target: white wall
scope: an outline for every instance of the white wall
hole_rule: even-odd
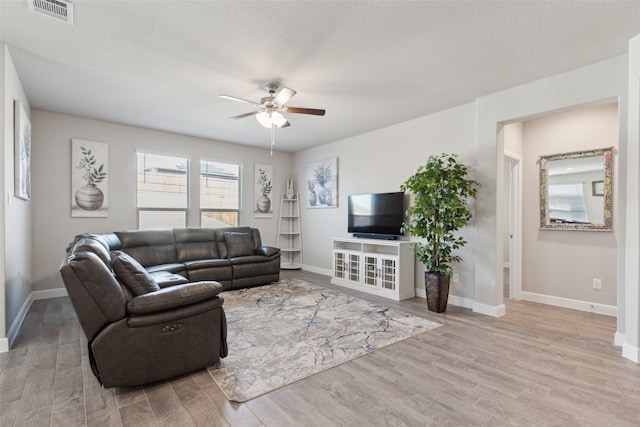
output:
[[[620,180],[617,178],[619,127],[617,102],[550,115],[524,122],[523,131],[524,140],[523,169],[523,274],[522,288],[526,300],[526,292],[612,306],[616,306],[617,285],[617,252],[619,224],[618,194],[616,188]],[[573,152],[614,146],[613,182],[614,186],[613,211],[614,232],[596,232],[549,230],[539,230],[539,157],[566,152]],[[591,198],[591,177],[571,176],[576,179],[583,178],[587,185],[585,194]],[[593,290],[592,278],[602,278],[602,290]],[[554,176],[560,182],[569,175]],[[596,197],[598,202],[602,208],[603,197]],[[602,213],[599,220],[591,222],[602,223]]]
[[[291,154],[274,151],[273,156],[269,155],[268,147],[261,149],[197,138],[43,111],[33,109],[32,114],[33,138],[33,259],[38,261],[33,264],[34,290],[46,290],[64,288],[58,270],[66,247],[76,234],[87,232],[106,232],[133,229],[137,227],[135,203],[136,199],[135,150],[189,157],[196,166],[200,159],[243,164],[243,179],[242,199],[243,207],[242,224],[259,228],[264,244],[275,245],[276,241],[280,194],[286,191],[286,180],[292,170],[293,158]],[[71,138],[109,143],[109,218],[71,218]],[[254,166],[256,162],[274,165],[274,218],[253,218],[254,188]],[[198,191],[196,186],[191,186],[191,196],[197,203]],[[189,215],[197,220],[198,214],[197,209]]]
[[[476,212],[477,246],[490,249],[478,251],[476,259],[476,277],[475,310],[499,316],[504,309],[502,303],[502,270],[503,250],[502,233],[504,204],[503,195],[503,160],[504,144],[496,138],[497,131],[506,124],[547,113],[605,100],[618,99],[620,111],[619,129],[626,129],[627,69],[627,56],[625,55],[551,77],[478,98],[477,159],[477,172],[481,185],[477,199]],[[626,136],[620,135],[620,152],[626,151]],[[618,219],[618,232],[624,236],[624,220]],[[624,184],[619,184],[619,191],[625,192]],[[620,168],[620,174],[626,173]]]
[[[32,290],[32,277],[31,273],[32,259],[31,254],[32,202],[14,198],[14,100],[19,100],[25,108],[27,115],[31,115],[30,105],[21,84],[14,65],[7,47],[4,43],[0,43],[2,61],[3,78],[2,82],[3,90],[3,113],[2,117],[3,125],[3,177],[4,183],[2,196],[3,200],[4,220],[2,224],[3,232],[2,236],[4,269],[3,280],[4,289],[0,288],[5,299],[4,303],[0,305],[0,342],[6,337],[12,339],[16,332],[18,325],[16,320],[21,309],[26,309],[25,305]],[[0,344],[0,352],[3,346],[3,340]]]
[[[0,186],[3,190],[3,201],[0,205],[0,277],[2,280],[0,282],[0,353],[8,351],[9,345],[7,335],[7,328],[8,320],[6,315],[5,254],[5,250],[4,245],[5,241],[5,206],[7,202],[4,200],[5,194],[4,187],[5,179],[4,174],[0,174]],[[6,45],[0,41],[0,118],[0,133],[3,137],[3,145],[6,126],[4,118],[5,104],[5,75],[6,73],[5,68],[7,52]],[[0,163],[6,168],[4,149],[0,151]]]
[[[619,234],[625,237],[624,251],[619,254],[624,261],[619,273],[624,279],[618,295],[618,313],[617,331],[614,342],[622,347],[623,356],[637,363],[640,362],[640,194],[640,45],[640,34],[629,41],[628,76],[628,116],[621,116],[628,119],[628,125],[621,128],[627,130],[626,136],[629,142],[628,147],[621,147],[621,158],[626,158],[626,174],[627,180],[620,183],[626,186],[625,196],[623,200],[624,204],[621,208],[626,214],[626,229]]]
[[[475,311],[495,316],[503,315],[502,287],[504,199],[504,138],[498,140],[497,135],[504,125],[552,112],[609,99],[619,99],[621,115],[626,113],[626,55],[483,97],[475,103],[465,105],[369,133],[300,152],[295,155],[295,165],[298,184],[304,181],[306,164],[331,157],[339,157],[339,207],[335,209],[304,209],[302,215],[304,260],[305,268],[330,274],[331,262],[331,236],[346,237],[346,195],[356,193],[394,191],[431,154],[446,152],[459,153],[463,161],[471,166],[480,185],[475,205],[474,222],[463,232],[471,243],[460,252],[464,261],[454,269],[461,275],[461,283],[451,289],[452,295],[460,297],[465,306],[470,300]],[[416,288],[422,287],[423,265],[416,265]],[[618,218],[618,228],[623,234],[624,222]],[[621,151],[626,146],[626,138],[620,137]],[[619,128],[626,128],[626,122],[620,119]]]
[[[303,200],[302,223],[303,250],[305,269],[331,275],[332,250],[331,237],[347,237],[347,196],[351,194],[372,193],[399,191],[400,186],[432,154],[455,153],[475,172],[475,104],[472,103],[375,131],[304,151],[295,154],[296,186]],[[306,209],[305,173],[308,163],[338,156],[338,209]],[[452,267],[460,276],[460,283],[452,285],[451,294],[470,300],[474,298],[474,279],[475,228],[472,223],[461,232],[469,243],[460,253],[463,259],[462,263]],[[416,288],[424,293],[424,266],[416,262]]]

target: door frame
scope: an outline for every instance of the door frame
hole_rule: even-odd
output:
[[[511,227],[511,237],[509,240],[509,298],[517,300],[521,300],[522,286],[522,185],[522,157],[516,154],[505,151],[504,156],[505,166],[508,165],[511,170],[510,176],[511,180],[509,184],[510,190],[510,196],[508,201]]]

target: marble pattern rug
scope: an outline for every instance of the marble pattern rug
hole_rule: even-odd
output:
[[[397,342],[441,326],[437,323],[371,303],[367,301],[300,280],[284,280],[274,284],[224,293],[224,308],[227,316],[229,353],[218,366],[208,368],[211,376],[230,401],[243,402],[278,388]]]

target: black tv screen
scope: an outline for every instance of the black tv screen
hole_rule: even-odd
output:
[[[402,226],[404,218],[404,192],[395,192],[393,193],[383,193],[373,194],[351,195],[348,198],[348,232],[353,233],[357,237],[376,237],[376,235],[398,236],[403,234],[400,230]]]

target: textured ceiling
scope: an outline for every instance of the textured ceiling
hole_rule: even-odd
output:
[[[267,148],[270,135],[253,117],[231,122],[228,117],[251,111],[253,106],[218,98],[221,93],[257,101],[266,94],[265,84],[274,81],[299,92],[287,105],[327,109],[326,117],[287,115],[292,127],[276,130],[276,149],[292,152],[356,135],[459,105],[494,92],[627,53],[629,39],[640,33],[640,1],[561,2],[515,1],[503,2],[425,1],[345,2],[285,1],[74,1],[75,25],[71,26],[29,11],[24,0],[0,0],[0,38],[8,44],[20,78],[33,108]]]

